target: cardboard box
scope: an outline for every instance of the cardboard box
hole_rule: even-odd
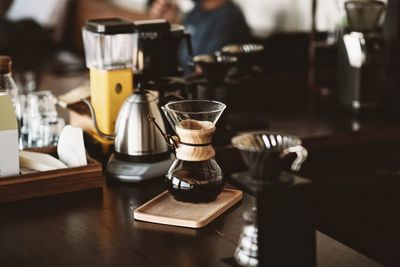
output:
[[[18,125],[16,117],[10,96],[4,94],[0,94],[0,178],[15,175],[19,175],[19,162],[18,139]]]

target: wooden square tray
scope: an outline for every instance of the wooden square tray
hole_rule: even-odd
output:
[[[177,201],[166,191],[134,210],[134,219],[144,221],[161,224],[193,228],[200,228],[205,226],[231,207],[236,203],[241,200],[243,196],[242,191],[231,189],[224,189],[217,198],[217,199],[209,203],[202,203],[198,204],[181,202]]]
[[[0,178],[0,203],[33,198],[83,190],[97,188],[102,188],[104,182],[104,178],[102,174],[102,168],[101,164],[88,156],[88,164],[84,166],[31,173],[22,175]],[[30,151],[42,152],[54,155],[55,148],[48,148],[44,149],[35,149]]]

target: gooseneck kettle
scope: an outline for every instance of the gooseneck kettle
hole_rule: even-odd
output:
[[[101,132],[97,125],[96,116],[95,112],[89,101],[83,100],[89,108],[93,119],[95,131],[103,138],[109,140],[114,140],[115,152],[110,158],[107,167],[107,174],[112,177],[122,180],[129,181],[137,181],[162,175],[165,173],[172,161],[170,151],[162,136],[159,135],[154,125],[146,118],[150,114],[164,131],[165,127],[158,104],[158,97],[155,92],[146,90],[139,84],[134,93],[127,98],[121,108],[116,123],[115,134],[111,135]]]

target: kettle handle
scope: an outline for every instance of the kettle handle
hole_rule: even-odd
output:
[[[179,145],[180,141],[179,142],[179,137],[175,135],[170,135],[166,133],[164,133],[160,126],[157,123],[154,117],[149,114],[147,116],[148,120],[154,124],[158,130],[162,135],[169,147],[175,151],[176,149]]]
[[[166,118],[170,125],[174,128],[175,123],[173,119],[172,119],[165,106],[161,106],[162,111],[163,111]]]

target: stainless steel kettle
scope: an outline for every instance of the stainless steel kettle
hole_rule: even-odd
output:
[[[116,153],[122,155],[126,155],[134,157],[147,156],[162,154],[168,153],[169,149],[162,136],[156,132],[157,130],[153,124],[148,120],[148,116],[154,117],[158,125],[165,131],[165,127],[158,105],[158,97],[155,93],[145,90],[139,88],[131,95],[127,98],[121,108],[116,122],[115,135],[108,135],[100,131],[97,125],[96,115],[94,110],[89,101],[83,100],[89,108],[93,119],[96,132],[103,138],[109,140],[114,140]]]

